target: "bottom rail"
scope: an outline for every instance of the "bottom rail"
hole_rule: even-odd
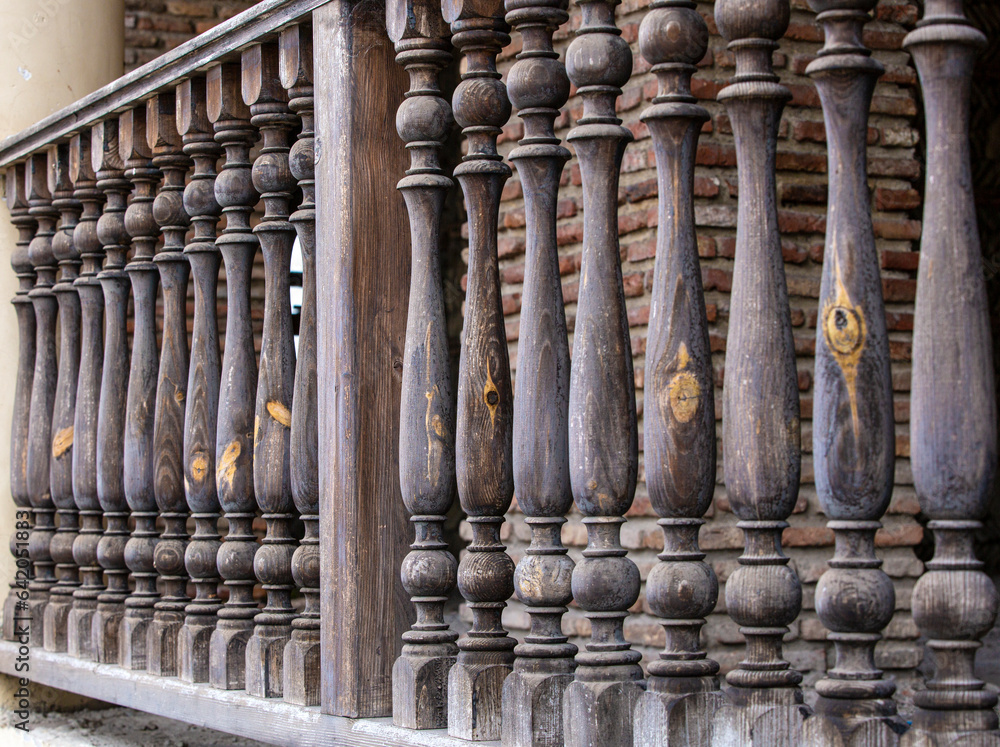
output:
[[[416,731],[395,727],[390,718],[352,719],[322,714],[319,708],[297,706],[275,699],[256,698],[241,691],[218,690],[206,684],[189,684],[179,680],[126,670],[115,665],[101,664],[32,647],[30,651],[30,671],[26,673],[31,682],[231,734],[288,747],[317,747],[334,744],[349,747],[456,747],[469,743],[447,736],[446,730]],[[19,677],[25,675],[14,671],[19,645],[0,640],[0,673]],[[484,746],[500,744],[488,741]]]

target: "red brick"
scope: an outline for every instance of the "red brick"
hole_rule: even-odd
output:
[[[897,270],[913,271],[917,270],[919,262],[920,253],[909,251],[898,251],[886,250],[882,252],[882,267],[886,269]]]

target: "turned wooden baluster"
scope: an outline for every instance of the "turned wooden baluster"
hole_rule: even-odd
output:
[[[154,606],[159,597],[154,557],[158,534],[156,530],[157,507],[154,495],[154,421],[158,352],[156,346],[156,310],[158,275],[152,261],[159,230],[153,217],[153,199],[161,175],[151,162],[152,155],[146,141],[147,120],[145,106],[124,111],[119,120],[119,151],[126,170],[125,174],[133,186],[133,196],[125,215],[125,226],[134,246],[133,256],[126,269],[131,282],[134,304],[134,327],[126,406],[124,449],[124,490],[128,505],[135,522],[134,529],[125,547],[125,561],[134,581],[134,589],[125,601],[125,614],[119,630],[118,663],[126,669],[141,670],[146,668],[148,657],[147,634]]]
[[[647,578],[646,597],[651,611],[661,619],[667,641],[663,652],[648,667],[647,693],[641,697],[635,713],[634,745],[662,745],[678,743],[708,747],[712,742],[711,721],[723,701],[717,677],[719,664],[707,656],[699,641],[704,618],[716,608],[719,583],[698,544],[698,533],[714,494],[716,470],[716,437],[713,369],[695,231],[693,203],[694,166],[700,129],[710,116],[691,93],[691,78],[708,45],[708,29],[694,2],[683,0],[656,0],[640,26],[640,49],[659,80],[659,92],[642,116],[652,135],[657,160],[659,207],[657,246],[646,353],[644,401],[644,450],[647,490],[664,535],[664,551]]]
[[[302,191],[302,202],[289,219],[297,232],[303,262],[302,285],[303,290],[291,417],[290,463],[292,496],[304,525],[304,536],[292,558],[292,575],[305,600],[304,610],[292,623],[292,632],[283,654],[283,698],[288,702],[308,706],[320,705],[320,681],[319,518],[316,323],[314,140],[312,69],[312,32],[308,26],[295,25],[280,34],[280,78],[289,95],[289,108],[301,118],[302,130],[289,152],[289,168]]]
[[[74,283],[81,303],[81,353],[74,422],[74,438],[72,451],[73,495],[79,512],[80,528],[73,546],[73,558],[79,568],[81,584],[73,593],[73,605],[67,621],[67,649],[70,654],[83,658],[93,658],[91,627],[98,596],[104,589],[102,570],[97,560],[97,547],[102,535],[102,511],[97,494],[97,427],[104,349],[104,301],[103,290],[97,276],[105,252],[97,232],[104,195],[98,188],[92,162],[92,133],[88,130],[74,136],[70,145],[70,164],[75,196],[83,204],[83,211],[74,232],[74,244],[82,259],[81,275]]]
[[[61,219],[59,229],[52,240],[52,250],[61,270],[59,281],[53,288],[59,307],[60,340],[59,363],[51,433],[50,474],[51,495],[59,516],[59,527],[50,544],[50,551],[59,580],[50,592],[50,600],[44,614],[44,646],[47,651],[63,652],[67,650],[67,618],[72,605],[72,592],[80,585],[78,569],[73,559],[73,545],[77,536],[78,513],[73,494],[72,456],[74,420],[80,358],[80,299],[73,283],[79,275],[80,261],[73,236],[82,208],[80,201],[74,197],[73,186],[70,176],[70,144],[66,143],[51,147],[49,153],[49,185],[52,196],[52,206],[60,211]]]
[[[817,716],[806,723],[808,743],[834,743],[867,734],[872,744],[894,744],[906,726],[897,716],[892,695],[896,686],[875,667],[875,647],[895,608],[894,586],[875,554],[874,539],[892,492],[895,442],[890,363],[878,254],[875,246],[867,181],[866,139],[869,107],[882,65],[871,58],[860,37],[876,0],[811,0],[825,34],[825,46],[806,71],[815,81],[823,104],[829,157],[829,207],[816,348],[815,398],[813,412],[813,451],[818,495],[836,538],[835,553],[816,588],[816,609],[836,648],[836,664],[818,684]]]
[[[496,151],[496,139],[512,111],[506,89],[496,68],[496,55],[510,40],[501,1],[444,0],[443,16],[451,25],[453,43],[466,57],[466,69],[452,99],[454,115],[466,138],[468,153],[454,172],[466,198],[469,232],[468,288],[459,369],[456,434],[457,489],[474,537],[459,565],[457,584],[474,618],[471,630],[458,642],[459,653],[448,677],[448,731],[451,736],[473,740],[491,740],[500,738],[502,684],[512,667],[515,642],[502,626],[501,613],[513,591],[514,565],[500,540],[500,529],[513,495],[512,458],[512,395],[508,354],[501,302],[497,252],[497,228],[500,193],[511,173]]]
[[[218,569],[230,594],[226,604],[217,613],[218,621],[209,645],[209,681],[215,688],[244,689],[247,640],[252,633],[258,606],[252,595],[256,579],[253,566],[257,545],[252,526],[256,508],[253,473],[254,409],[257,380],[257,367],[250,307],[250,281],[253,262],[259,243],[248,223],[259,196],[252,182],[249,152],[258,135],[249,121],[250,113],[241,96],[241,72],[239,64],[226,64],[210,69],[207,78],[207,111],[216,131],[216,140],[226,148],[225,164],[215,181],[215,197],[226,218],[226,227],[216,242],[225,262],[227,295],[226,331],[217,421],[216,454],[216,477],[219,502],[225,513],[229,529],[217,557]]]
[[[941,746],[955,744],[998,745],[997,695],[974,674],[974,658],[982,636],[992,628],[997,614],[997,591],[974,554],[973,539],[988,508],[997,460],[995,392],[987,302],[971,185],[968,131],[970,87],[976,53],[985,45],[985,37],[965,20],[960,0],[927,0],[924,17],[903,44],[913,54],[920,77],[926,110],[927,172],[914,333],[911,432],[914,481],[922,511],[935,538],[935,554],[913,590],[913,617],[934,653],[934,675],[914,697],[917,710],[908,744]]]
[[[620,530],[636,488],[638,452],[633,366],[619,254],[617,200],[620,167],[624,151],[632,136],[615,115],[615,103],[632,70],[632,54],[614,20],[616,0],[587,0],[581,4],[583,23],[567,51],[567,71],[583,100],[583,114],[567,138],[574,144],[581,167],[584,214],[583,255],[570,387],[569,414],[570,476],[573,494],[589,534],[583,561],[573,570],[572,594],[593,625],[587,651],[578,653],[575,680],[568,686],[564,700],[564,728],[567,744],[591,746],[632,743],[632,710],[642,691],[640,656],[624,639],[623,624],[640,591],[639,571],[620,544]]]
[[[92,163],[98,179],[98,187],[106,195],[106,203],[98,225],[98,234],[106,254],[104,269],[97,275],[104,293],[105,345],[97,429],[97,492],[107,525],[97,547],[97,558],[105,573],[107,588],[100,594],[92,625],[94,657],[100,663],[116,663],[118,655],[118,631],[124,612],[124,601],[129,592],[128,575],[124,551],[129,535],[127,525],[129,515],[124,483],[124,446],[126,427],[126,397],[130,365],[127,334],[127,314],[130,283],[125,268],[130,239],[126,226],[126,201],[131,185],[125,177],[119,146],[119,119],[113,118],[100,123],[92,129]]]
[[[800,469],[800,423],[795,357],[777,218],[775,187],[775,146],[781,113],[790,95],[773,72],[771,55],[789,22],[789,0],[767,0],[751,5],[739,0],[720,0],[715,7],[715,19],[736,58],[736,75],[718,97],[726,104],[733,126],[739,171],[739,198],[735,264],[723,394],[723,437],[724,473],[729,498],[747,544],[739,566],[726,583],[727,610],[746,638],[746,658],[727,677],[740,718],[732,724],[745,744],[800,744],[798,730],[802,717],[801,675],[782,660],[782,638],[801,609],[802,587],[781,548],[781,535],[797,499]]]
[[[33,578],[29,585],[28,609],[31,619],[32,644],[40,647],[43,643],[44,610],[48,602],[49,592],[56,582],[49,545],[55,534],[55,508],[51,498],[49,466],[51,451],[51,426],[55,395],[57,371],[56,343],[55,336],[58,305],[53,290],[57,267],[51,246],[59,213],[52,207],[47,178],[48,168],[47,156],[43,153],[31,156],[27,163],[25,192],[30,214],[37,222],[37,229],[28,248],[29,257],[36,274],[35,285],[28,294],[33,306],[36,323],[36,350],[29,415],[27,457],[27,485],[32,505],[33,523],[29,543],[29,550],[33,571]]]
[[[193,175],[183,194],[183,206],[194,228],[194,236],[183,251],[190,261],[194,290],[194,311],[191,353],[184,420],[184,481],[187,503],[195,523],[195,530],[185,552],[185,567],[196,589],[195,599],[186,606],[184,623],[178,634],[178,677],[187,682],[207,682],[209,678],[209,645],[221,600],[218,596],[219,574],[216,561],[221,544],[218,531],[219,507],[215,473],[216,421],[219,402],[220,361],[217,314],[217,288],[221,257],[215,245],[216,228],[221,209],[215,197],[216,163],[222,148],[215,142],[206,107],[206,84],[204,78],[194,78],[179,84],[176,93],[177,128],[182,136],[184,152],[194,160]]]
[[[19,287],[12,301],[18,321],[19,337],[19,352],[11,428],[10,479],[11,495],[16,507],[16,522],[10,537],[10,550],[15,559],[17,570],[4,604],[3,633],[4,640],[18,640],[20,632],[14,618],[25,618],[21,623],[29,622],[26,605],[18,611],[18,602],[27,602],[26,591],[31,572],[28,548],[31,512],[31,504],[27,481],[28,426],[36,346],[36,327],[34,310],[28,295],[34,283],[35,273],[28,254],[28,248],[38,222],[29,215],[25,192],[25,170],[22,164],[9,167],[6,171],[6,200],[12,224],[18,229],[18,238],[11,256],[11,265],[18,279]]]
[[[511,747],[563,745],[563,693],[573,678],[577,648],[562,634],[561,619],[572,597],[571,582],[574,565],[561,543],[560,530],[573,500],[569,472],[568,411],[570,360],[556,238],[556,207],[560,176],[570,155],[553,132],[554,121],[568,98],[570,85],[565,68],[552,47],[552,33],[568,19],[566,0],[508,0],[506,21],[522,35],[523,47],[508,75],[509,96],[524,123],[524,136],[509,157],[517,166],[525,196],[526,252],[513,422],[514,441],[513,464],[515,492],[532,534],[532,541],[514,574],[516,597],[527,605],[532,627],[524,642],[516,647],[514,670],[504,683],[502,707],[502,743]]]
[[[401,569],[402,582],[416,609],[417,619],[403,637],[403,648],[393,667],[393,718],[396,725],[411,728],[444,728],[448,721],[448,673],[457,656],[456,635],[444,620],[444,606],[457,580],[457,563],[444,538],[444,520],[454,498],[455,420],[440,262],[440,222],[445,198],[453,183],[440,168],[440,149],[452,126],[451,106],[439,90],[438,75],[451,59],[448,33],[438,3],[421,0],[397,0],[387,5],[387,27],[397,53],[396,61],[409,73],[410,90],[397,112],[397,131],[410,150],[411,167],[398,185],[409,211],[412,259],[400,412],[399,474],[402,496],[414,525],[415,539]]]
[[[156,410],[154,428],[154,488],[156,503],[165,526],[154,553],[155,568],[163,582],[163,596],[156,604],[154,616],[148,631],[148,672],[163,676],[176,676],[178,672],[178,632],[184,621],[184,611],[190,600],[186,592],[188,580],[185,565],[188,510],[184,485],[184,424],[188,375],[187,317],[186,308],[189,263],[183,252],[189,220],[183,202],[186,174],[192,161],[183,153],[177,128],[174,93],[158,94],[147,101],[147,143],[153,155],[153,164],[164,173],[164,182],[152,205],[152,216],[163,232],[164,244],[153,260],[159,273],[163,296],[163,325],[160,361],[156,389]]]
[[[293,585],[292,558],[297,545],[290,528],[295,517],[290,468],[291,410],[295,368],[295,355],[289,298],[290,264],[296,228],[289,221],[289,204],[296,181],[289,168],[289,138],[299,119],[288,110],[286,93],[280,83],[277,44],[257,44],[244,52],[242,59],[244,101],[250,106],[252,124],[261,130],[262,148],[252,170],[253,185],[264,201],[264,216],[254,230],[259,239],[264,260],[265,282],[264,315],[254,433],[254,487],[258,506],[266,523],[266,534],[254,558],[254,572],[267,594],[266,606],[254,619],[255,629],[247,645],[246,692],[259,697],[282,697],[283,655],[295,614],[290,602]]]

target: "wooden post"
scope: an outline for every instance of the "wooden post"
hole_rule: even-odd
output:
[[[698,545],[698,533],[714,494],[716,471],[716,435],[713,370],[695,229],[693,199],[694,164],[700,130],[709,117],[691,93],[690,80],[708,45],[708,28],[692,2],[685,0],[656,0],[640,26],[640,49],[660,82],[658,94],[642,116],[654,140],[658,175],[657,251],[646,353],[644,400],[644,453],[647,489],[664,535],[664,551],[647,578],[646,599],[652,612],[662,619],[667,643],[658,660],[649,663],[647,689],[636,708],[634,744],[649,747],[683,743],[696,747],[712,745],[712,721],[724,699],[719,690],[718,663],[707,657],[698,640],[707,615],[716,608],[719,582]]]
[[[400,410],[399,477],[403,500],[413,522],[415,539],[400,571],[418,618],[411,629],[403,634],[403,650],[393,667],[393,718],[395,725],[418,729],[447,727],[448,713],[448,676],[458,651],[455,642],[459,636],[444,621],[444,606],[457,581],[457,562],[447,546],[443,524],[454,499],[455,441],[455,417],[440,261],[442,209],[453,181],[442,172],[438,153],[453,124],[450,105],[440,92],[437,75],[451,60],[448,30],[436,0],[395,0],[387,5],[387,29],[397,51],[396,60],[410,75],[410,92],[397,111],[397,130],[410,152],[410,168],[396,186],[405,199],[409,217],[412,257]]]
[[[393,187],[406,162],[405,148],[392,130],[393,116],[406,90],[405,77],[397,65],[381,18],[353,0],[333,0],[313,12],[314,53],[316,121],[316,165],[317,393],[319,425],[320,566],[322,677],[321,707],[324,713],[354,717],[386,716],[392,705],[391,670],[413,615],[398,573],[407,549],[408,517],[400,494],[398,456],[400,389],[410,265],[404,202]]]
[[[127,266],[134,300],[132,353],[127,392],[124,446],[124,491],[135,525],[125,548],[124,558],[135,584],[134,589],[125,601],[125,614],[118,632],[118,663],[127,670],[147,669],[147,633],[159,596],[154,554],[159,535],[156,524],[158,514],[154,491],[154,461],[158,458],[154,436],[158,355],[156,344],[156,311],[158,276],[152,261],[159,231],[153,215],[153,201],[161,175],[151,162],[152,155],[147,143],[147,114],[145,105],[125,111],[120,118],[120,153],[126,170],[125,174],[133,186],[133,197],[125,215],[125,225],[134,245],[133,255]]]
[[[25,192],[25,170],[23,164],[17,164],[6,169],[6,200],[12,223],[18,230],[18,237],[11,259],[11,264],[19,280],[19,288],[12,302],[18,320],[19,334],[18,366],[13,409],[10,463],[11,467],[10,482],[12,498],[17,508],[17,521],[10,539],[10,550],[15,559],[17,570],[4,604],[3,639],[13,641],[19,638],[15,623],[15,617],[29,617],[25,607],[18,614],[18,601],[25,601],[18,593],[25,591],[31,574],[30,557],[26,543],[30,540],[31,504],[27,481],[28,428],[36,346],[36,327],[34,309],[28,296],[36,276],[27,250],[38,222],[29,215]]]
[[[59,307],[60,341],[59,364],[51,430],[50,477],[51,496],[59,518],[58,529],[50,544],[50,553],[54,562],[58,579],[50,594],[50,600],[44,614],[44,646],[47,651],[63,652],[67,650],[67,618],[72,605],[72,592],[80,585],[78,570],[72,555],[73,545],[77,536],[78,514],[72,488],[72,460],[73,430],[80,358],[80,300],[73,283],[79,274],[80,258],[72,237],[82,209],[80,201],[75,198],[70,173],[70,144],[62,143],[49,149],[49,188],[52,195],[52,207],[60,211],[61,219],[59,229],[52,240],[52,250],[61,270],[59,281],[53,288]]]
[[[100,593],[92,624],[94,659],[101,663],[116,663],[118,658],[118,632],[129,590],[124,551],[128,536],[128,512],[124,484],[124,444],[126,424],[126,393],[129,377],[129,355],[127,333],[129,282],[125,267],[130,238],[126,225],[126,202],[131,184],[124,177],[124,165],[120,156],[119,119],[115,117],[102,121],[93,128],[91,142],[92,162],[98,181],[98,188],[105,193],[106,203],[98,225],[98,233],[106,255],[104,268],[98,275],[104,294],[105,345],[97,423],[97,492],[107,525],[97,547],[97,560],[105,571],[107,587]]]
[[[903,45],[913,54],[922,84],[926,112],[927,172],[914,333],[911,435],[914,482],[922,510],[935,539],[935,553],[913,591],[913,617],[934,653],[934,675],[913,698],[918,710],[903,744],[938,747],[960,743],[998,746],[997,694],[974,675],[974,658],[982,636],[992,628],[997,614],[997,590],[973,552],[973,536],[988,508],[997,460],[996,410],[989,316],[971,185],[968,130],[970,87],[975,57],[986,38],[965,20],[960,0],[929,0],[917,29],[907,36]]]
[[[73,492],[80,519],[80,529],[73,546],[73,557],[80,570],[81,586],[73,592],[73,606],[67,620],[67,649],[70,654],[82,658],[93,658],[91,627],[98,596],[104,588],[102,570],[97,561],[97,548],[102,532],[102,512],[97,493],[97,425],[102,373],[104,342],[103,318],[104,310],[103,290],[97,277],[105,251],[97,232],[104,194],[98,187],[92,161],[92,131],[85,131],[73,136],[70,146],[70,163],[75,195],[83,205],[83,212],[74,233],[74,243],[82,259],[81,275],[74,283],[81,302],[81,354],[74,420],[74,440],[72,452]]]
[[[222,150],[214,140],[207,112],[205,78],[197,77],[182,82],[176,89],[177,130],[182,136],[184,153],[193,159],[194,170],[183,194],[183,204],[194,230],[193,238],[183,251],[189,260],[194,283],[194,310],[183,441],[185,495],[196,527],[185,552],[186,570],[196,589],[195,599],[185,607],[185,621],[178,634],[178,677],[185,682],[207,682],[209,678],[209,642],[216,625],[216,615],[221,604],[218,594],[219,576],[217,558],[221,545],[218,527],[220,509],[216,483],[216,426],[219,402],[220,364],[217,312],[217,289],[221,255],[215,245],[216,228],[221,208],[215,197],[216,162]]]
[[[188,374],[187,317],[186,309],[189,262],[183,251],[189,220],[183,202],[186,174],[192,161],[184,154],[176,123],[176,103],[173,91],[150,97],[146,107],[146,135],[154,166],[164,173],[164,183],[152,204],[152,217],[163,232],[163,246],[153,259],[160,278],[163,302],[163,324],[160,363],[156,380],[156,400],[153,436],[154,495],[165,526],[154,553],[156,571],[163,580],[163,597],[156,602],[154,616],[148,630],[147,668],[150,673],[175,677],[178,672],[178,634],[184,620],[184,611],[189,600],[186,592],[188,581],[185,565],[188,511],[185,495],[184,451],[183,446]]]
[[[813,412],[813,450],[817,491],[836,538],[836,552],[816,588],[816,609],[836,648],[836,663],[816,685],[820,697],[816,707],[817,715],[806,722],[805,740],[809,743],[850,743],[864,734],[868,744],[895,745],[907,725],[895,715],[894,684],[875,667],[875,647],[895,608],[894,586],[875,554],[874,539],[892,492],[895,442],[889,349],[881,287],[880,269],[870,214],[866,150],[868,112],[875,84],[884,69],[861,43],[862,32],[875,0],[838,1],[814,0],[810,3],[825,31],[825,46],[806,70],[815,80],[824,108],[829,158],[829,205],[816,350],[815,398]]]
[[[291,417],[290,466],[292,498],[304,524],[304,536],[292,558],[292,575],[305,600],[304,610],[292,623],[291,637],[283,652],[283,697],[288,702],[306,706],[317,706],[320,701],[320,653],[318,436],[316,343],[315,204],[314,161],[315,157],[312,73],[313,67],[312,32],[310,26],[298,24],[280,34],[280,78],[289,95],[289,108],[299,116],[303,128],[289,152],[289,169],[302,191],[301,205],[289,218],[297,233],[303,262],[302,285],[303,291]]]
[[[568,19],[566,0],[508,0],[506,21],[522,34],[523,47],[507,78],[511,103],[519,109],[525,130],[519,146],[510,153],[510,160],[516,164],[525,196],[526,252],[513,421],[513,475],[518,502],[532,533],[531,544],[515,570],[515,595],[528,607],[532,630],[515,650],[514,670],[504,683],[502,706],[502,743],[508,747],[562,746],[564,691],[573,679],[577,649],[562,632],[561,619],[572,597],[571,582],[574,565],[561,542],[560,531],[573,500],[569,472],[568,412],[570,361],[556,237],[556,213],[560,176],[570,155],[553,132],[554,121],[568,98],[570,86],[566,71],[552,47],[552,33]]]
[[[57,268],[51,245],[59,212],[52,207],[48,183],[48,162],[45,153],[30,156],[26,168],[25,196],[29,207],[29,215],[37,221],[37,229],[28,248],[28,254],[36,275],[35,285],[28,295],[33,306],[36,325],[36,350],[29,416],[27,453],[27,485],[32,505],[33,523],[29,543],[29,552],[34,573],[29,588],[28,610],[31,618],[31,644],[41,647],[43,643],[44,610],[48,603],[49,592],[55,583],[54,567],[49,546],[55,534],[55,508],[51,499],[49,462],[51,458],[51,427],[57,375],[56,338],[57,302],[53,290]]]
[[[456,466],[459,497],[474,536],[458,566],[458,587],[473,617],[472,629],[458,641],[459,654],[449,674],[448,729],[451,736],[477,741],[500,738],[502,685],[513,665],[515,640],[507,636],[500,615],[513,591],[513,564],[500,540],[500,530],[513,496],[512,453],[513,398],[501,298],[497,251],[497,224],[501,190],[512,172],[497,153],[496,140],[512,109],[495,62],[498,54],[509,41],[501,0],[443,0],[443,16],[451,25],[454,46],[465,56],[466,68],[452,98],[454,115],[466,138],[468,153],[454,172],[465,196],[469,238],[468,283],[459,370],[456,427]]]
[[[215,182],[215,197],[226,219],[226,227],[215,243],[225,261],[227,297],[226,328],[216,432],[216,475],[218,497],[228,523],[228,532],[217,558],[219,572],[229,592],[228,602],[217,612],[218,622],[210,640],[209,683],[219,689],[243,689],[245,680],[246,643],[253,631],[253,619],[259,607],[252,597],[255,580],[253,560],[257,545],[252,526],[255,508],[253,468],[254,400],[257,387],[257,364],[250,313],[250,282],[253,263],[259,244],[248,223],[259,196],[252,183],[249,151],[257,139],[257,131],[249,122],[250,113],[241,95],[241,72],[239,64],[227,63],[212,68],[207,75],[207,111],[216,131],[216,140],[226,149],[225,163]]]
[[[781,535],[797,499],[800,473],[800,421],[795,357],[777,218],[775,187],[775,149],[781,113],[790,95],[773,72],[772,55],[789,22],[789,0],[767,0],[751,4],[737,0],[720,0],[715,7],[715,19],[736,58],[736,75],[718,97],[726,104],[733,126],[739,171],[739,198],[736,250],[723,394],[723,439],[724,471],[728,496],[745,538],[746,547],[738,569],[729,577],[725,589],[727,610],[746,638],[746,659],[726,677],[735,709],[720,710],[720,744],[801,745],[801,722],[809,710],[802,705],[801,675],[782,659],[782,638],[802,607],[801,583],[781,549]]]
[[[616,0],[586,0],[582,4],[582,24],[566,55],[568,75],[583,99],[583,114],[567,138],[574,144],[580,163],[583,191],[584,227],[580,290],[575,328],[569,404],[569,461],[573,495],[588,532],[588,545],[572,576],[572,594],[589,619],[593,630],[585,652],[577,653],[575,680],[565,691],[564,728],[566,743],[588,747],[633,742],[633,709],[644,687],[640,656],[624,639],[623,625],[640,591],[639,571],[620,544],[621,525],[634,497],[638,467],[638,443],[633,365],[622,278],[618,232],[618,187],[622,157],[632,135],[615,115],[615,103],[632,72],[632,54],[615,23]]]

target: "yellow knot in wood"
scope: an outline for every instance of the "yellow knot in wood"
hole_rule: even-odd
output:
[[[74,426],[69,426],[57,432],[53,439],[52,448],[52,457],[58,459],[70,449],[73,443],[74,437]]]
[[[862,343],[862,321],[853,308],[842,306],[828,307],[824,327],[824,332],[830,346],[835,352],[844,355],[851,355]]]
[[[274,420],[286,427],[290,427],[291,415],[289,408],[277,401],[269,401],[266,406],[267,411]]]
[[[489,409],[491,420],[491,425],[495,426],[495,418],[500,399],[500,393],[492,380],[491,371],[487,367],[487,381],[484,387],[484,401]]]
[[[236,439],[227,446],[221,458],[217,467],[217,479],[220,483],[226,483],[231,487],[234,479],[237,465],[237,461],[241,453],[242,449],[241,443]]]
[[[190,475],[198,484],[203,482],[207,472],[209,464],[208,459],[206,454],[202,452],[198,452],[193,457],[190,464]]]
[[[699,384],[694,375],[687,371],[681,371],[674,376],[668,385],[670,408],[677,421],[681,423],[688,423],[695,415],[699,406],[701,392]]]

